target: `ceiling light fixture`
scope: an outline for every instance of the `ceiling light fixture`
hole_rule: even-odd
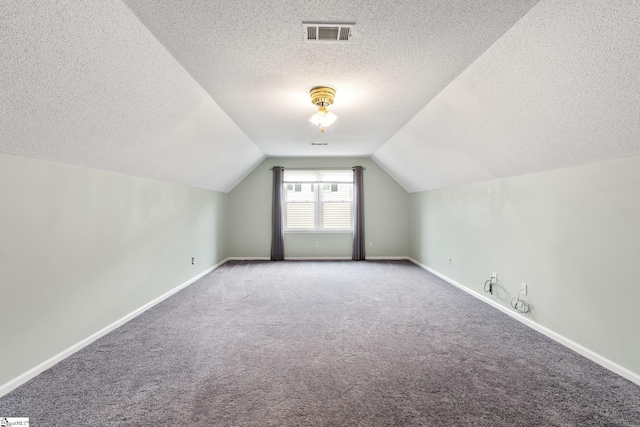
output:
[[[335,121],[337,117],[336,115],[330,112],[326,108],[334,102],[335,94],[335,90],[328,87],[315,87],[310,91],[311,101],[314,105],[318,106],[318,111],[310,118],[310,122],[319,127],[320,131],[324,133],[324,127],[330,126]]]

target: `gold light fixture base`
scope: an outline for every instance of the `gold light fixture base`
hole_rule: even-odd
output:
[[[326,110],[329,105],[333,104],[335,96],[335,90],[332,88],[322,86],[311,89],[310,94],[312,103],[318,107],[318,111],[310,118],[310,122],[319,127],[320,131],[324,134],[324,128],[331,125],[336,119],[336,115]]]
[[[310,90],[311,102],[318,107],[326,107],[330,105],[334,102],[335,94],[335,90],[331,88],[327,87],[316,87]]]

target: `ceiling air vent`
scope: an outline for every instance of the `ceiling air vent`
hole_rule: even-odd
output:
[[[308,42],[347,42],[352,41],[355,24],[354,22],[347,23],[343,22],[338,23],[318,22],[303,22],[303,32],[304,40]]]

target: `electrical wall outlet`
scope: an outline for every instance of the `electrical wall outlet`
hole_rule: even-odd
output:
[[[317,248],[319,247],[319,243],[317,242],[316,241],[314,245],[316,249]]]
[[[191,264],[194,265],[195,263],[195,259],[193,256],[191,259]]]
[[[528,289],[527,284],[523,283],[521,283],[521,290],[522,294],[526,296],[528,291]]]
[[[491,284],[495,284],[497,283],[497,279],[498,275],[496,272],[493,272],[491,278]]]
[[[448,263],[451,264],[452,263],[452,259],[450,256],[448,259]]]

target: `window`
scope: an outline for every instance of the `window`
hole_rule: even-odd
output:
[[[316,232],[349,231],[353,230],[352,221],[352,211],[353,175],[351,171],[323,171],[301,170],[284,170],[284,211],[285,231],[292,232],[299,231]]]

